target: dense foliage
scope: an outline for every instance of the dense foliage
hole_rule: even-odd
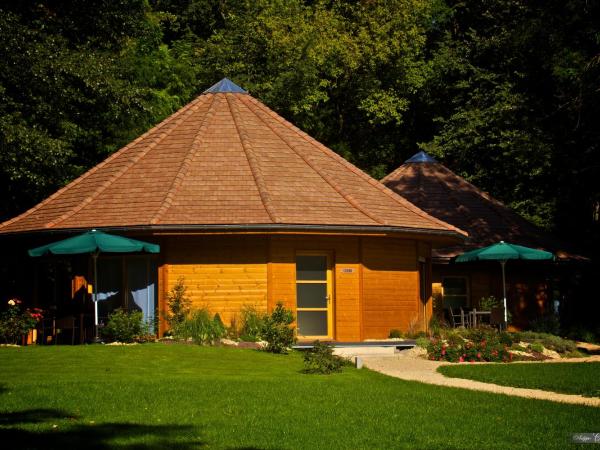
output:
[[[304,366],[304,372],[311,374],[329,374],[342,371],[343,366],[348,363],[342,358],[333,354],[333,347],[325,343],[318,341],[314,342],[313,347],[305,352],[303,356]]]
[[[100,332],[103,338],[110,342],[131,343],[139,341],[143,342],[148,339],[149,331],[148,326],[143,319],[143,315],[141,311],[126,311],[120,308],[111,313],[105,326],[100,328]]]
[[[340,0],[134,0],[85,2],[81,0],[7,1],[0,5],[0,211],[3,219],[25,210],[193,98],[209,85],[226,75],[287,118],[377,178],[383,176],[420,148],[428,150],[452,169],[500,199],[537,224],[579,238],[590,255],[598,246],[600,203],[599,174],[600,44],[599,3],[582,0],[487,0],[469,3],[456,0],[404,0],[347,2]]]
[[[23,336],[36,327],[39,321],[43,320],[42,312],[39,308],[28,309],[22,309],[20,299],[10,299],[7,303],[6,310],[0,311],[0,343],[5,344],[21,344]]]
[[[171,329],[171,333],[173,337],[186,341],[190,341],[202,345],[213,345],[219,342],[226,334],[226,329],[221,320],[219,314],[212,316],[206,308],[191,310],[185,318]]]

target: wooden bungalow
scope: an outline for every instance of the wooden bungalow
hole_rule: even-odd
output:
[[[518,327],[526,326],[530,320],[557,311],[555,301],[564,301],[565,288],[561,284],[565,274],[560,272],[567,262],[586,260],[566,250],[564,244],[526,220],[502,203],[454,173],[425,152],[419,152],[394,171],[381,180],[383,184],[431,215],[468,232],[469,236],[464,242],[455,245],[433,249],[432,255],[432,279],[434,296],[438,296],[445,307],[477,307],[482,298],[492,295],[498,299],[502,298],[502,283],[498,262],[481,262],[466,264],[456,264],[452,262],[456,256],[467,251],[504,241],[554,252],[559,263],[526,262],[512,261],[507,266],[508,308],[513,317],[513,323]]]
[[[371,338],[387,338],[391,329],[416,330],[425,327],[431,313],[429,274],[432,248],[458,244],[467,234],[417,208],[269,109],[231,81],[224,79],[167,119],[25,213],[0,225],[2,241],[19,239],[29,245],[45,243],[92,228],[152,241],[162,245],[158,258],[134,256],[100,256],[98,289],[103,295],[101,315],[118,306],[142,309],[147,317],[165,310],[167,295],[181,277],[195,306],[218,312],[226,324],[236,319],[245,305],[268,311],[279,301],[295,311],[299,337],[355,341]],[[89,272],[72,270],[74,291],[85,284]],[[42,305],[44,293],[38,287],[32,295]]]

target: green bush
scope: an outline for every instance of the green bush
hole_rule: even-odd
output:
[[[428,346],[430,342],[430,339],[425,337],[420,337],[416,339],[416,346],[419,347],[427,349]]]
[[[509,351],[509,347],[506,342],[502,342],[500,334],[491,329],[470,329],[466,330],[447,330],[443,333],[445,338],[431,338],[427,344],[428,358],[432,360],[456,362],[467,362],[484,361],[507,362],[512,360],[512,356]]]
[[[167,299],[168,311],[165,318],[171,329],[175,328],[180,324],[185,321],[190,312],[191,301],[187,295],[187,288],[184,283],[184,278],[180,277],[175,285],[168,294]]]
[[[10,299],[7,303],[7,310],[0,312],[0,342],[11,344],[20,344],[22,337],[35,327],[42,318],[42,310],[37,308],[21,310],[21,301],[18,299]]]
[[[529,343],[540,343],[546,348],[561,353],[570,353],[576,351],[577,347],[575,342],[570,340],[561,338],[561,337],[546,333],[527,331],[523,332],[515,333],[515,339]]]
[[[258,311],[256,308],[249,306],[243,306],[241,313],[241,329],[239,333],[241,341],[252,342],[259,342],[262,338],[262,333],[265,324],[266,314]]]
[[[533,342],[535,343],[531,343],[529,347],[533,352],[539,353],[543,353],[544,350],[544,346],[541,344],[537,342]]]
[[[194,310],[181,322],[176,324],[172,331],[174,337],[184,340],[191,340],[195,343],[204,345],[217,343],[220,338],[225,336],[226,330],[218,314],[213,317],[205,307],[201,309]]]
[[[560,335],[560,321],[558,317],[554,314],[549,314],[537,318],[531,321],[530,325],[531,331],[541,333],[546,333],[556,335]]]
[[[336,372],[341,372],[343,367],[346,363],[344,359],[333,354],[333,347],[319,341],[314,341],[313,348],[305,352],[304,357],[304,363],[305,367],[303,371],[306,373],[317,374],[330,374]]]
[[[270,315],[265,316],[263,327],[259,334],[263,340],[267,341],[267,346],[264,350],[274,353],[286,353],[289,348],[293,345],[296,339],[294,328],[290,326],[294,321],[294,316],[292,311],[284,307],[282,303],[278,303]]]
[[[402,332],[400,330],[396,329],[392,329],[389,333],[389,338],[396,339],[402,338],[404,337]]]
[[[503,303],[498,299],[497,300],[494,296],[491,296],[487,297],[482,297],[479,302],[479,305],[477,309],[483,311],[491,311],[493,308],[498,307],[502,307]]]
[[[141,311],[136,311],[128,312],[119,308],[109,315],[107,324],[99,330],[103,338],[112,342],[120,342],[129,343],[141,340],[146,341],[145,337],[149,334],[147,325],[143,320],[143,315]]]

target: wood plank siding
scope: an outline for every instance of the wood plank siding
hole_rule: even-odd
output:
[[[240,312],[245,305],[266,311],[267,307],[267,267],[266,238],[255,236],[249,238],[242,236],[188,236],[169,239],[167,248],[168,276],[167,292],[175,286],[179,278],[183,277],[193,307],[198,308],[206,307],[213,313],[219,313],[225,324],[229,324],[233,318],[239,319]]]
[[[384,239],[364,238],[362,259],[363,267],[363,314],[365,338],[387,338],[390,330],[394,328],[406,331],[410,329],[416,330],[419,326],[418,276],[416,247],[414,241],[395,239]]]
[[[160,268],[160,281],[159,308],[164,309],[168,293],[182,276],[195,307],[207,307],[214,313],[218,311],[226,325],[239,316],[244,305],[253,306],[261,310],[271,310],[279,301],[296,313],[296,255],[305,252],[322,252],[331,258],[333,273],[333,337],[340,341],[357,341],[373,338],[387,338],[391,329],[416,330],[423,327],[423,313],[429,318],[431,307],[424,312],[419,296],[418,257],[430,258],[430,245],[413,240],[384,237],[353,236],[275,235],[262,235],[167,236],[163,244],[166,262]]]

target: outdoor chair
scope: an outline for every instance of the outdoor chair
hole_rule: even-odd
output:
[[[61,335],[64,336],[70,337],[71,345],[75,345],[75,339],[76,333],[79,329],[78,320],[73,316],[67,316],[55,320],[55,343],[57,343]]]
[[[504,309],[501,305],[500,307],[494,307],[491,309],[490,318],[490,326],[494,327],[498,327],[499,331],[500,330],[505,326],[504,319]]]
[[[459,312],[453,310],[451,306],[448,307],[450,319],[453,328],[460,327],[465,327],[465,314],[461,307]]]

